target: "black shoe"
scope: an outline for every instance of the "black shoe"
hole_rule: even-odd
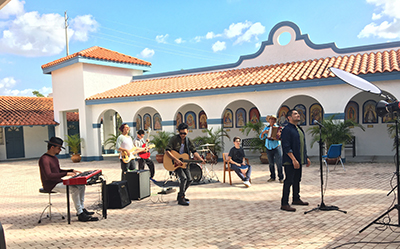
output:
[[[98,218],[97,217],[93,217],[84,213],[83,211],[80,215],[79,213],[78,220],[83,222],[92,221],[98,221]]]
[[[178,196],[178,204],[180,205],[189,206],[189,202],[186,201],[184,196]]]
[[[293,200],[292,205],[302,205],[305,206],[310,204],[307,202],[303,202],[303,201],[299,199],[300,200],[294,201]]]
[[[291,207],[290,205],[282,205],[280,209],[285,211],[294,212],[296,211],[296,209]]]
[[[187,202],[191,201],[190,200],[184,197],[184,200]],[[177,198],[177,201],[179,201],[179,195]]]
[[[94,212],[90,212],[84,208],[83,211],[85,214],[89,215],[93,215],[96,213]]]

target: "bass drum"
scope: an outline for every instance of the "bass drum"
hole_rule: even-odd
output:
[[[202,168],[200,164],[194,163],[190,163],[189,165],[189,169],[194,182],[199,182],[202,178],[203,177]]]

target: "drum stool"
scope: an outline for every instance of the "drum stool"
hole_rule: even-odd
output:
[[[49,218],[51,221],[52,216],[51,211],[52,206],[51,199],[51,194],[58,193],[54,191],[47,191],[40,187],[39,192],[42,193],[48,194],[49,198],[49,199],[48,203],[42,212],[39,220],[38,223],[41,223],[42,218],[46,210],[48,210],[45,218]],[[61,215],[62,219],[66,219],[65,218],[57,208],[55,207],[58,213]]]

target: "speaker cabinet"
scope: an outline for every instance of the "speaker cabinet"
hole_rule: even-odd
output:
[[[114,181],[107,185],[108,201],[108,208],[111,209],[120,209],[125,207],[131,203],[131,198],[130,200],[129,195],[127,181]]]
[[[150,196],[150,174],[149,170],[137,170],[139,171],[125,172],[124,173],[124,180],[126,180],[128,184],[128,187],[130,200],[139,200],[147,197]]]

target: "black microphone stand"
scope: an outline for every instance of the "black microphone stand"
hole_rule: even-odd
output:
[[[341,210],[336,206],[326,206],[324,202],[323,180],[323,173],[322,154],[323,149],[322,134],[322,128],[323,126],[319,123],[316,122],[317,125],[318,123],[319,129],[319,152],[320,172],[321,192],[321,204],[314,208],[308,211],[305,211],[304,214],[310,213],[310,212],[318,210],[326,211],[330,211],[334,210],[342,212],[346,214],[348,212],[346,211]]]
[[[399,139],[398,132],[399,134],[398,125],[398,118],[396,115],[395,122],[396,133],[395,135],[396,155],[396,167],[397,185],[395,188],[397,187],[397,204],[396,204],[391,208],[384,213],[359,231],[360,234],[362,232],[373,224],[380,224],[394,226],[400,227],[400,208],[399,204],[400,194],[400,184],[399,186],[400,181],[399,176]],[[396,208],[398,212],[398,224],[392,224],[380,222],[377,221],[389,213]],[[393,188],[389,193],[393,191]]]

